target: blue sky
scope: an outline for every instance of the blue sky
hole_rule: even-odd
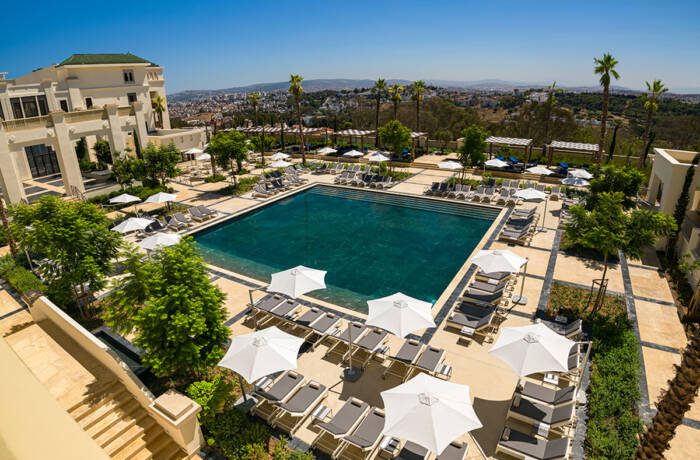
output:
[[[204,1],[134,2],[97,1],[43,2],[10,2],[3,10],[3,42],[0,48],[0,71],[8,71],[10,78],[59,61],[73,53],[131,52],[165,66],[168,91],[225,87],[286,80],[290,73],[298,73],[307,78],[378,78],[473,80],[490,78],[534,82],[558,81],[561,85],[597,83],[592,71],[592,58],[609,50],[619,61],[620,85],[640,89],[646,79],[661,78],[674,90],[694,88],[700,93],[700,1],[555,1],[360,1]]]

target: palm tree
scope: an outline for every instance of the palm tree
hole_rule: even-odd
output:
[[[423,80],[418,80],[412,84],[412,94],[411,98],[416,102],[416,132],[420,132],[420,104],[423,99],[423,94],[427,89]]]
[[[256,128],[258,125],[258,108],[261,97],[261,94],[258,92],[253,92],[248,95],[248,99],[253,108],[254,116],[254,121]],[[264,156],[265,152],[261,150],[261,162],[264,169],[265,163],[265,158]],[[265,133],[264,132],[264,123],[263,126],[262,136],[264,137]]]
[[[600,76],[599,82],[603,89],[603,105],[602,109],[600,135],[598,150],[594,160],[599,163],[602,157],[602,151],[605,145],[609,100],[609,93],[611,80],[611,76],[617,80],[621,77],[614,67],[619,63],[610,53],[606,53],[600,58],[594,58],[594,73]]]
[[[381,102],[383,96],[387,89],[387,85],[386,80],[382,78],[378,78],[373,87],[372,90],[376,98],[375,126],[376,133],[375,134],[375,147],[379,148],[379,117]]]
[[[165,98],[160,95],[157,95],[151,99],[152,108],[155,113],[157,118],[157,122],[160,128],[163,128],[163,113],[165,112],[166,108]]]
[[[695,327],[691,335],[688,343],[681,357],[681,362],[679,366],[675,366],[676,372],[672,380],[668,381],[668,387],[657,404],[657,412],[652,421],[641,437],[639,446],[636,455],[636,459],[641,460],[664,458],[664,452],[669,448],[669,443],[674,437],[676,428],[682,423],[685,414],[690,408],[700,385],[700,328]]]
[[[556,88],[556,81],[549,86],[547,91],[546,110],[547,117],[545,123],[545,130],[544,141],[546,145],[549,141],[549,136],[551,120],[552,113],[556,104],[556,92],[559,92]]]
[[[405,87],[397,84],[393,84],[388,88],[388,92],[391,96],[391,100],[393,104],[393,119],[395,120],[397,119],[398,107],[402,99],[402,94],[405,89]]]
[[[663,81],[657,79],[652,82],[645,82],[647,88],[647,92],[643,94],[644,106],[646,113],[646,117],[644,134],[644,138],[648,141],[650,137],[652,123],[654,114],[658,109],[660,96],[668,91],[668,88],[661,82]],[[645,166],[646,158],[646,151],[645,154],[640,157],[640,166]]]
[[[301,112],[301,97],[303,93],[303,89],[301,83],[303,81],[303,77],[294,74],[290,76],[289,85],[289,93],[291,93],[294,98],[295,106],[296,110],[298,127],[301,144],[302,164],[306,165],[305,149],[303,133],[303,126]]]

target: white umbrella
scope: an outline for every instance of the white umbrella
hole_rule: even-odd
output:
[[[368,159],[369,162],[385,162],[390,160],[390,158],[378,152],[374,152],[376,153],[371,154]]]
[[[461,169],[463,168],[461,164],[455,161],[447,160],[449,161],[443,161],[438,163],[438,167],[441,169],[456,170]]]
[[[119,195],[110,199],[109,202],[111,204],[125,204],[134,202],[138,202],[142,201],[138,197],[128,194],[124,193],[124,194]]]
[[[272,161],[283,160],[289,158],[289,155],[282,152],[278,152],[270,156]]]
[[[116,231],[123,234],[138,230],[142,230],[144,229],[153,222],[153,220],[142,218],[134,217],[130,217],[111,229],[111,230]]]
[[[332,154],[337,152],[337,150],[331,147],[323,147],[316,152],[319,154],[325,155],[329,154]]]
[[[158,233],[144,239],[139,245],[142,249],[147,250],[155,250],[174,245],[179,243],[181,239],[181,235],[177,234],[169,233]]]
[[[589,185],[589,182],[581,178],[572,177],[568,177],[561,180],[562,184],[570,186],[580,187],[584,187]]]
[[[358,158],[364,156],[364,154],[363,153],[356,150],[351,150],[349,151],[344,153],[343,156],[345,157]]]
[[[545,167],[538,165],[538,166],[527,168],[526,171],[532,174],[540,175],[544,175],[547,176],[553,174],[553,171]]]
[[[421,373],[407,382],[391,389],[380,393],[384,403],[385,413],[384,435],[402,438],[418,444],[436,454],[441,453],[452,441],[466,432],[483,427],[472,406],[469,386],[449,382]]]
[[[532,200],[542,200],[547,197],[546,193],[545,193],[534,188],[530,187],[531,188],[522,189],[518,190],[514,195],[515,197],[520,198],[527,201]]]
[[[537,323],[528,326],[503,328],[501,334],[489,352],[509,364],[516,372],[521,377],[540,372],[564,372],[568,370],[568,359],[571,349],[576,343],[560,335],[542,323]]]
[[[416,299],[399,292],[386,297],[367,301],[369,309],[366,324],[384,329],[402,338],[411,333],[420,330],[436,326],[431,313],[432,305],[431,303]]]
[[[568,176],[571,177],[577,178],[584,179],[588,180],[594,177],[591,173],[584,169],[572,169],[568,171]]]
[[[508,166],[508,163],[504,161],[497,159],[490,159],[492,160],[487,160],[484,164],[486,165],[484,166],[499,168],[503,168]]]
[[[178,195],[169,193],[159,192],[155,194],[148,197],[145,201],[145,203],[166,203],[174,201]]]
[[[218,365],[232,370],[248,382],[252,383],[262,377],[273,373],[292,369],[296,369],[299,350],[305,339],[288,334],[274,326],[269,328],[234,337],[226,353]],[[244,389],[241,381],[241,389]]]
[[[480,250],[472,260],[475,265],[479,266],[484,273],[506,272],[511,273],[517,273],[523,266],[523,278],[519,295],[513,297],[512,300],[515,304],[523,304],[527,303],[527,298],[523,294],[525,275],[528,259],[515,254],[508,250]]]
[[[277,161],[273,161],[269,166],[273,168],[282,168],[287,167],[292,165],[292,163],[282,160],[275,160]]]
[[[192,155],[197,155],[203,153],[203,150],[195,147],[193,148],[191,148],[183,153],[187,154]]]
[[[200,161],[204,161],[209,160],[211,159],[211,155],[208,153],[201,153],[195,157],[195,160]]]
[[[299,266],[283,271],[271,275],[271,282],[267,289],[268,292],[275,292],[280,293],[292,298],[296,298],[308,292],[326,287],[325,280],[326,271],[314,269],[299,265]]]

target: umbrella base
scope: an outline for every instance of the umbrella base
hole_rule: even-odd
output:
[[[526,304],[528,300],[526,296],[522,295],[515,295],[517,296],[513,297],[512,302],[515,304],[522,305]]]
[[[343,380],[350,382],[354,382],[358,380],[362,375],[363,371],[359,368],[351,368],[349,367],[344,369],[343,374],[342,376]]]

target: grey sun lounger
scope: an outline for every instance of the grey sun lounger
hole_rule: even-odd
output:
[[[497,283],[499,282],[494,283],[479,281],[474,281],[468,285],[470,289],[474,289],[488,293],[495,293],[503,291],[507,285],[507,283]]]
[[[476,275],[476,280],[486,280],[488,283],[488,280],[494,280],[500,282],[508,279],[512,274],[508,272],[496,272],[486,273],[480,270]]]
[[[376,353],[385,354],[388,350],[385,344],[387,343],[388,332],[381,329],[371,329],[364,334],[360,340],[356,342],[357,347],[353,351],[354,356],[361,363],[360,367],[364,369]]]
[[[315,307],[313,307],[307,311],[299,317],[294,320],[295,324],[306,328],[310,328],[310,325],[324,315],[324,312],[319,309]]]
[[[447,319],[448,324],[456,328],[460,329],[460,333],[470,337],[491,327],[493,319],[496,313],[495,307],[484,307],[464,302],[456,307]]]
[[[278,411],[271,422],[274,427],[286,430],[289,434],[293,434],[299,427],[311,412],[327,395],[327,387],[315,381],[311,381],[302,387],[289,399],[285,402],[278,404]]]
[[[295,311],[299,309],[301,305],[298,301],[291,299],[286,299],[269,312],[276,316],[286,318],[290,317]]]
[[[430,454],[429,450],[417,444],[407,440],[397,457],[394,458],[394,460],[427,460]]]
[[[347,435],[357,426],[368,411],[370,407],[367,403],[351,396],[344,404],[338,412],[333,417],[329,422],[320,423],[316,426],[321,430],[334,438],[338,438]]]
[[[269,312],[286,300],[286,298],[280,295],[276,294],[267,294],[267,295],[254,304],[254,308],[261,311]]]
[[[501,438],[498,443],[496,452],[502,451],[520,458],[530,458],[538,460],[562,460],[568,458],[569,450],[569,438],[563,438],[548,440],[541,439],[522,433],[511,428],[506,427]]]
[[[583,320],[579,319],[568,324],[563,324],[556,322],[543,320],[539,321],[544,324],[559,334],[568,338],[574,338],[579,337],[582,333],[582,321]]]
[[[575,404],[572,402],[554,407],[539,403],[534,402],[522,397],[516,393],[513,399],[509,412],[509,417],[529,422],[546,424],[551,427],[555,427],[565,425],[572,421],[574,414]]]
[[[425,350],[421,354],[416,362],[414,368],[420,371],[424,371],[432,375],[442,374],[441,368],[446,354],[445,350],[437,348],[428,345]]]
[[[469,301],[473,301],[477,303],[489,304],[493,304],[498,303],[502,299],[503,295],[503,290],[499,291],[489,292],[481,291],[476,289],[468,288],[463,294],[462,299]]]
[[[408,339],[403,344],[397,353],[392,357],[389,365],[382,374],[382,378],[386,378],[387,374],[391,374],[401,378],[403,381],[411,372],[412,366],[418,358],[423,348],[423,344],[416,340]]]
[[[287,371],[273,383],[269,389],[265,390],[257,390],[256,393],[257,394],[269,402],[273,403],[286,401],[303,382],[305,376],[293,371]]]
[[[378,408],[372,408],[350,435],[344,437],[340,448],[336,453],[336,458],[344,460],[351,460],[357,458],[367,458],[377,446],[382,437],[385,421],[385,415],[384,411]],[[354,451],[359,451],[358,455],[353,455]]]
[[[527,380],[524,385],[518,387],[516,390],[522,397],[549,405],[556,406],[573,402],[576,394],[576,388],[572,385],[559,389],[555,389],[543,386]]]
[[[203,205],[198,205],[194,207],[199,210],[199,212],[205,215],[214,216],[217,214],[217,211],[213,209],[207,207]]]
[[[368,327],[361,323],[357,322],[351,322],[344,330],[338,334],[333,336],[334,342],[329,348],[326,353],[327,355],[333,352],[337,346],[343,345],[346,347],[341,354],[344,356],[348,350],[349,340],[351,336],[353,344],[357,343],[363,335],[368,329]]]
[[[188,212],[192,220],[194,220],[198,222],[202,222],[210,218],[208,217],[210,216],[206,216],[200,213],[198,209],[197,209],[193,207],[188,209]]]
[[[436,460],[464,460],[468,452],[468,443],[451,442],[436,458]]]

